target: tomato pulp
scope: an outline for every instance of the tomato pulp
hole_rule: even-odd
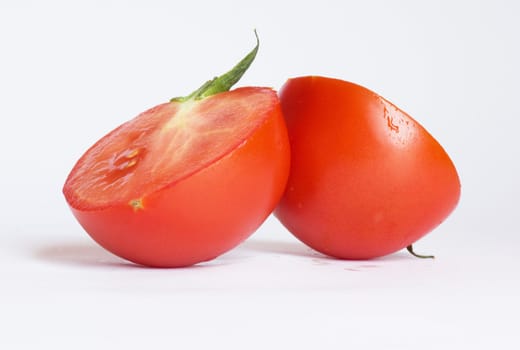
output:
[[[454,165],[442,146],[415,120],[388,101],[370,90],[355,84],[331,78],[308,76],[289,80],[279,92],[291,147],[291,167],[287,188],[275,212],[278,219],[300,240],[316,250],[334,257],[346,259],[367,259],[385,255],[409,246],[441,223],[455,208],[460,196],[460,181]]]

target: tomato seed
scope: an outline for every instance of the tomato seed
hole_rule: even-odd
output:
[[[133,158],[139,154],[140,153],[140,149],[139,148],[135,148],[137,149],[134,149],[128,152],[125,156],[127,158]]]

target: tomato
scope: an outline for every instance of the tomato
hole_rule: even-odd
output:
[[[316,76],[292,78],[283,86],[279,93],[289,135],[291,151],[291,167],[287,188],[275,212],[276,217],[301,241],[316,250],[330,256],[345,259],[366,259],[387,255],[408,246],[411,251],[411,244],[438,226],[456,208],[460,195],[460,184],[458,175],[453,163],[443,148],[419,123],[386,99],[363,87],[346,81]]]
[[[252,234],[273,210],[284,190],[289,168],[289,143],[278,97],[271,88],[248,87],[222,92],[220,77],[203,85],[200,89],[185,98],[177,98],[148,110],[110,132],[90,148],[74,166],[65,183],[63,193],[75,217],[92,238],[109,251],[130,261],[147,266],[166,267],[187,266],[212,259],[231,249]],[[238,68],[241,74],[248,68],[238,64]],[[210,94],[208,89],[219,90]]]

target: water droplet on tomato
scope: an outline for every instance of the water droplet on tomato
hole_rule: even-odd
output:
[[[394,122],[394,120],[393,116],[389,113],[385,105],[383,108],[384,108],[383,113],[384,111],[384,118],[386,119],[388,128],[392,131],[398,133],[399,131],[399,125]]]
[[[399,132],[399,125],[395,124],[394,121],[393,117],[389,116],[387,118],[387,124],[390,129],[391,130],[397,133]]]

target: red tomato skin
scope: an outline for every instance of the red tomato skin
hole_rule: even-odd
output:
[[[343,259],[369,259],[393,253],[413,243],[439,225],[456,208],[460,195],[460,181],[453,163],[443,148],[420,124],[386,100],[366,88],[342,80],[320,77],[302,77],[289,80],[279,92],[291,146],[291,169],[285,193],[275,211],[275,215],[290,232],[313,249],[330,256]]]
[[[120,204],[97,210],[87,210],[71,207],[73,214],[88,234],[103,247],[114,254],[141,265],[156,267],[182,267],[213,259],[233,248],[251,235],[272,212],[284,190],[288,175],[290,154],[286,128],[279,103],[266,119],[247,140],[228,154],[201,170],[143,198],[142,209],[134,209],[130,205]]]

